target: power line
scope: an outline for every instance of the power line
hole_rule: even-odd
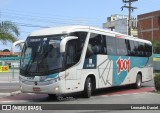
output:
[[[5,15],[5,17],[8,16],[16,16],[16,18],[18,17],[22,18],[20,17],[25,17],[25,19],[29,17],[29,18],[33,18],[36,19],[34,18],[41,20],[45,19],[46,20],[53,21],[51,22],[56,21],[55,23],[59,23],[63,24],[63,23],[66,24],[66,23],[64,23],[64,19],[66,22],[67,20],[67,24],[70,23],[74,23],[78,24],[76,23],[80,24],[79,23],[84,25],[89,24],[95,25],[98,26],[101,24],[98,24],[102,22],[98,22],[98,20],[101,21],[103,20],[97,19],[92,20],[94,19],[92,18],[83,18],[85,17],[81,18],[83,17],[77,19],[73,19],[76,17],[69,18],[65,16],[66,17],[62,17],[56,16],[54,14],[54,17],[48,16],[43,17],[45,16],[40,16],[43,14],[41,14],[37,16],[36,14],[34,15],[29,15],[32,14],[34,13],[31,13],[28,15],[24,14],[24,11],[22,15],[22,13],[13,12],[9,11],[9,13],[7,12],[6,14],[6,11],[3,11],[3,15]],[[51,15],[53,14],[48,14]]]
[[[77,20],[72,20],[74,19],[70,20],[66,20],[61,18],[62,19],[52,18],[43,19],[41,18],[34,18],[30,16],[28,16],[24,17],[19,15],[15,15],[3,14],[3,17],[6,18],[10,18],[23,21],[25,20],[29,21],[28,20],[30,21],[41,22],[53,23],[56,24],[54,23],[58,24],[56,23],[61,24],[71,24],[69,23],[77,25],[75,24],[79,23],[77,24],[82,24],[86,25],[87,24],[92,24],[97,25],[100,23],[96,22],[92,22],[84,19],[80,20],[81,19]]]
[[[32,13],[26,14],[26,13],[21,11],[11,10],[6,9],[4,10],[3,11],[3,19],[16,22],[17,23],[21,22],[22,23],[24,24],[19,24],[19,26],[24,27],[35,27],[44,28],[50,26],[68,25],[78,25],[76,24],[86,25],[91,26],[89,25],[95,26],[99,26],[100,28],[101,24],[99,24],[101,20],[98,19],[90,20],[88,18],[86,19],[87,18],[82,18],[82,17],[77,19],[73,19],[76,17],[71,17],[63,16],[63,17],[58,15],[58,16],[56,15],[52,16],[50,16],[54,14],[49,14],[46,16],[42,14],[38,13]],[[33,24],[29,24],[28,26],[28,23],[33,23],[34,20],[34,26]],[[99,22],[97,21],[99,20]],[[27,26],[26,24],[27,23]]]
[[[66,17],[68,16],[56,15],[52,15],[54,14],[48,13],[44,13],[47,14],[47,17],[41,16],[39,15],[45,15],[41,13],[30,12],[26,12],[22,11],[24,12],[20,11],[7,9],[3,9],[4,14],[5,12],[9,13],[8,12],[11,14],[14,14],[28,16],[36,17],[43,18],[52,18],[54,16],[55,19],[55,17],[59,19],[63,18],[67,18],[70,19],[77,18],[81,20],[81,19],[92,20],[96,20],[96,21],[101,19],[97,18],[93,18],[89,17],[90,18],[86,17],[88,18],[80,17],[72,17],[70,16]],[[31,15],[32,14],[34,15]]]
[[[88,21],[90,20],[82,19],[70,19],[58,18],[56,17],[52,18],[54,17],[50,18],[51,17],[45,18],[36,16],[32,16],[28,15],[28,16],[19,15],[7,14],[3,14],[4,17],[10,17],[23,18],[32,19],[43,20],[47,20],[52,21],[50,20],[54,21],[52,20],[56,21],[60,21],[61,20],[62,22],[62,19],[64,20],[71,21],[79,22],[84,21]]]
[[[48,28],[48,26],[42,26],[38,25],[28,24],[21,23],[13,22],[16,24],[20,26],[31,27],[46,28]]]
[[[71,24],[76,23],[82,23],[82,24],[85,22],[65,22],[62,20],[53,20],[55,19],[50,20],[38,19],[25,17],[21,17],[8,15],[8,16],[5,15],[2,17],[6,18],[10,18],[18,20],[25,21],[25,19],[28,23],[28,21],[32,21],[33,23],[33,21],[38,23],[42,22],[40,23],[44,22],[47,23],[45,22],[49,23],[53,23],[56,24],[54,23],[65,24],[73,23]]]

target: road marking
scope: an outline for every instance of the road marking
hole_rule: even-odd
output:
[[[17,91],[16,91],[9,93],[0,93],[0,96],[4,96],[0,98],[3,98],[9,96],[14,96],[20,94],[22,92],[19,90]]]
[[[34,95],[38,95],[35,93],[27,93],[25,94]]]

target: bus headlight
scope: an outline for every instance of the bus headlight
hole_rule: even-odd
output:
[[[24,78],[23,80],[20,76],[19,79],[19,81],[23,82],[24,80]]]
[[[55,83],[61,80],[60,79],[59,77],[56,78],[51,81],[54,83]]]
[[[65,78],[65,76],[60,76],[56,78],[51,80],[54,84],[55,83]]]

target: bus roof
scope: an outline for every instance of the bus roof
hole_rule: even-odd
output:
[[[54,27],[46,28],[35,31],[30,34],[30,36],[38,36],[47,35],[62,34],[69,33],[73,31],[75,29],[88,29],[89,31],[89,26],[82,26],[74,25],[72,26],[68,26]]]
[[[138,37],[134,37],[123,34],[117,32],[111,31],[104,29],[93,27],[87,26],[75,25],[71,25],[73,26],[69,26],[53,27],[41,29],[33,32],[28,36],[40,36],[49,35],[62,34],[66,34],[77,30],[84,31],[95,30],[105,34],[106,33],[113,34],[118,37],[121,38],[132,40],[143,42],[151,44],[151,42],[147,40],[136,38]]]

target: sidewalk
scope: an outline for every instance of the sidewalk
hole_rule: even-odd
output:
[[[19,82],[19,70],[15,70],[14,73],[14,75],[11,69],[10,71],[5,73],[3,72],[0,73],[0,97],[8,96],[15,95],[21,93],[20,91]]]
[[[17,94],[21,93],[18,81],[17,83],[0,83],[0,97],[9,96],[17,95]]]

